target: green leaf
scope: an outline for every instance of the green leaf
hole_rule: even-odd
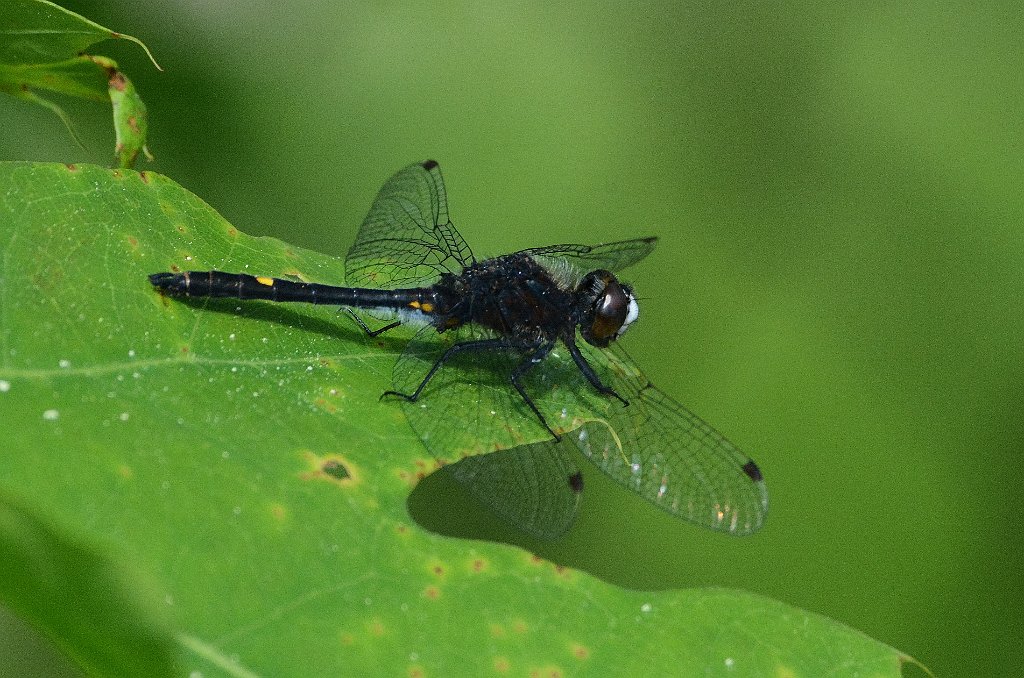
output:
[[[0,0],[0,16],[4,17],[4,26],[0,28],[0,90],[18,98],[44,106],[59,116],[74,136],[73,130],[65,113],[57,104],[37,94],[42,90],[93,100],[112,101],[116,139],[115,154],[120,167],[132,167],[140,149],[149,157],[145,145],[147,128],[145,106],[131,83],[110,58],[82,54],[92,44],[109,39],[125,39],[138,44],[158,69],[159,68],[145,44],[133,37],[114,32],[45,0]]]
[[[172,674],[173,648],[170,635],[157,620],[162,618],[153,601],[144,606],[139,603],[138,577],[131,577],[109,559],[82,545],[71,542],[0,493],[0,591],[7,605],[40,628],[46,629],[71,658],[91,674],[163,676]]]
[[[403,341],[368,338],[334,308],[223,300],[174,300],[155,293],[145,276],[158,271],[216,269],[341,284],[345,271],[340,259],[240,233],[200,199],[162,176],[96,167],[0,163],[0,412],[8,432],[0,460],[0,490],[73,539],[86,541],[154,582],[173,629],[179,668],[209,675],[577,675],[824,675],[858,671],[864,675],[896,676],[905,656],[840,624],[755,595],[729,590],[630,592],[502,544],[445,538],[422,529],[407,513],[406,498],[420,476],[435,467],[395,403],[379,401]],[[12,554],[28,548],[10,535],[1,535]]]
[[[113,31],[46,0],[3,0],[0,4],[4,18],[4,25],[0,30],[0,63],[13,65],[46,62],[59,62],[75,57],[95,43],[109,39],[124,39],[135,43],[144,50],[155,66],[159,67],[146,46],[134,37]]]

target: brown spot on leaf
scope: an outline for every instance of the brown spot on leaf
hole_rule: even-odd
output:
[[[299,473],[300,478],[304,480],[326,480],[347,489],[359,484],[361,480],[361,475],[358,468],[349,460],[338,454],[319,455],[307,450],[302,453],[308,464],[308,470]]]
[[[470,564],[470,568],[473,573],[480,573],[486,570],[488,566],[488,561],[482,558],[477,558],[472,560]]]
[[[318,398],[314,400],[314,404],[320,409],[330,414],[336,414],[338,410],[337,406],[327,400],[323,398]]]
[[[78,171],[78,170],[77,166],[73,163],[68,163],[65,165],[68,170],[74,172]]]
[[[229,237],[237,237],[239,233],[237,229],[233,227],[229,226],[227,230],[227,233]]]
[[[170,267],[170,271],[177,273],[181,271],[180,266],[179,268],[176,264],[172,264]]]
[[[424,589],[423,594],[424,597],[430,600],[436,600],[440,597],[441,593],[440,589],[435,586],[429,586]]]
[[[424,667],[416,665],[411,665],[408,670],[408,674],[409,678],[424,678],[425,674]]]
[[[510,663],[507,657],[499,656],[494,658],[493,666],[495,670],[499,673],[507,673],[510,669]]]
[[[571,647],[571,651],[573,656],[578,659],[583,660],[590,658],[590,652],[589,648],[578,643],[574,643]]]
[[[513,620],[512,627],[512,632],[519,634],[524,634],[528,631],[528,627],[525,621],[521,619]]]
[[[347,469],[340,461],[333,459],[329,459],[322,464],[322,471],[327,475],[338,480],[343,480],[349,478],[350,475]]]
[[[434,459],[430,462],[420,459],[414,461],[414,465],[417,470],[413,471],[403,469],[399,469],[395,472],[400,480],[411,488],[413,488],[431,472],[442,467],[444,463]]]
[[[354,636],[350,633],[346,632],[342,632],[339,636],[340,643],[344,646],[350,646],[354,644],[355,640]]]
[[[140,179],[143,183],[148,184],[150,181],[149,173],[145,171],[141,171],[139,174]]]
[[[134,133],[139,134],[139,127],[137,119],[135,116],[128,116],[127,123]]]
[[[379,618],[375,618],[367,624],[367,629],[370,634],[376,637],[382,637],[385,633],[386,629],[382,622]]]
[[[118,71],[113,71],[110,75],[108,83],[110,87],[118,91],[124,91],[126,84],[126,80],[122,73]]]
[[[139,242],[137,238],[133,236],[128,236],[127,238],[130,246],[134,249],[138,249]]]

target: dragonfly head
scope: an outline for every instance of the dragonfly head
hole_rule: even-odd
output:
[[[577,310],[581,334],[588,343],[600,348],[606,348],[611,341],[622,335],[628,327],[638,316],[638,305],[630,287],[619,282],[612,272],[604,270],[596,270],[586,275],[577,288]]]

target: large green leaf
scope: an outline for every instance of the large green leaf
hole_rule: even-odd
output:
[[[115,134],[115,155],[120,166],[131,167],[141,150],[146,156],[147,114],[145,105],[130,81],[110,58],[83,54],[86,49],[98,42],[110,39],[126,39],[139,45],[159,69],[148,49],[137,38],[112,31],[46,0],[0,0],[0,91],[50,109],[72,130],[70,121],[60,106],[39,94],[40,90],[99,101],[111,101]]]
[[[149,676],[172,675],[173,646],[156,602],[147,595],[142,606],[137,599],[141,587],[138,575],[131,575],[107,558],[85,545],[70,542],[40,520],[0,494],[0,589],[7,605],[49,632],[57,643],[89,673]]]
[[[378,401],[402,342],[367,338],[335,309],[220,300],[173,301],[154,292],[145,275],[162,270],[209,268],[341,283],[344,266],[335,258],[240,233],[201,200],[160,175],[82,166],[1,164],[0,174],[0,407],[6,442],[0,454],[0,490],[73,538],[87,541],[156,582],[182,669],[209,675],[673,675],[899,675],[900,653],[832,621],[750,594],[727,590],[627,591],[505,545],[446,538],[427,531],[409,518],[405,501],[416,480],[433,465],[396,404]],[[18,610],[54,635],[66,632],[22,604]],[[0,596],[9,601],[13,592],[0,583]],[[4,550],[27,548],[15,540]]]

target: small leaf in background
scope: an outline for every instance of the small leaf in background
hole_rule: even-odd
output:
[[[140,150],[151,158],[145,147],[147,127],[145,106],[130,82],[112,59],[82,54],[92,44],[109,39],[125,39],[138,44],[157,68],[159,68],[146,46],[134,37],[114,32],[45,0],[0,0],[0,12],[5,24],[0,30],[0,91],[47,108],[55,113],[78,141],[67,115],[59,105],[39,94],[38,89],[96,101],[111,100],[116,139],[115,158],[120,167],[132,166]]]
[[[342,260],[268,239],[245,236],[195,196],[162,175],[84,166],[0,162],[0,414],[6,431],[0,457],[0,491],[67,539],[92,545],[118,564],[153,581],[173,635],[179,675],[483,675],[840,675],[898,676],[906,656],[835,621],[748,593],[718,589],[647,592],[629,591],[501,543],[447,538],[423,529],[406,511],[409,492],[434,465],[397,405],[379,401],[404,341],[368,337],[334,308],[204,299],[169,300],[153,290],[146,276],[158,271],[218,269],[340,284],[344,278]],[[74,648],[88,640],[68,632],[52,614],[29,608],[47,589],[31,582],[19,612]],[[50,542],[0,532],[1,548],[15,562]],[[95,674],[125,674],[112,658],[106,667],[88,666]],[[72,596],[87,612],[100,601]],[[17,594],[0,586],[4,601]],[[109,601],[124,601],[110,588]]]

